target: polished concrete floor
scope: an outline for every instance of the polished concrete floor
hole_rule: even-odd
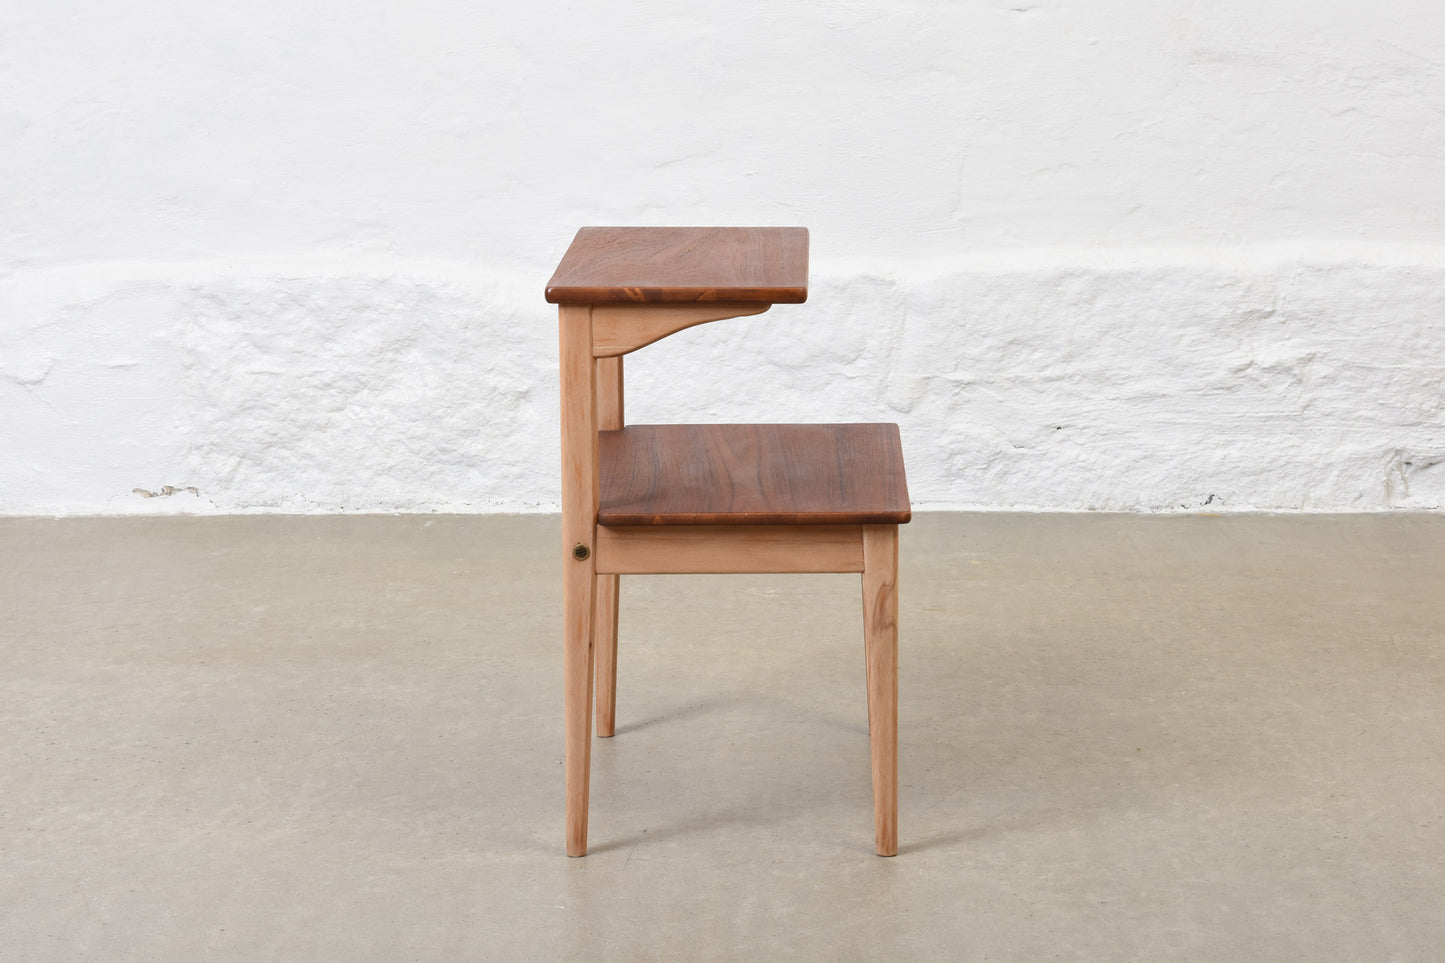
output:
[[[19,960],[235,959],[1440,960],[1445,948],[1445,515],[1175,517],[995,514],[922,516],[906,528],[902,552],[901,844],[898,858],[873,856],[858,577],[659,577],[624,580],[618,736],[595,745],[589,857],[563,856],[558,527],[554,517],[293,517],[0,519],[0,958]]]

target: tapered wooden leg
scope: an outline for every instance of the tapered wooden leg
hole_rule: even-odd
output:
[[[615,731],[616,682],[619,577],[615,575],[599,576],[594,626],[596,661],[596,728],[599,737],[612,737]],[[595,359],[597,418],[599,430],[618,430],[624,427],[624,372],[622,355]]]
[[[897,614],[898,608],[897,585],[898,531],[897,525],[864,525],[863,530],[863,593],[868,692],[868,709],[875,819],[875,846],[879,856],[892,856],[897,854],[897,704],[898,682]]]
[[[587,848],[588,808],[593,686],[593,628],[596,587],[596,520],[599,495],[596,413],[596,369],[591,352],[591,308],[584,306],[560,305],[559,310],[561,353],[561,459],[564,639],[564,731],[566,794],[566,845],[568,856],[584,856]]]
[[[615,730],[617,648],[619,585],[620,578],[616,575],[598,575],[597,582],[593,630],[595,659],[595,716],[597,735],[601,737],[612,737]]]
[[[593,678],[593,659],[592,629],[596,578],[589,560],[580,562],[573,559],[564,578],[564,708],[566,795],[566,842],[568,856],[579,857],[587,853]]]

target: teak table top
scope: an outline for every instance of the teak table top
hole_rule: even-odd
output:
[[[601,525],[812,524],[896,524],[909,522],[911,514],[898,428],[892,424],[737,424],[731,425],[647,425],[600,432],[601,502],[597,520]]]
[[[806,301],[808,270],[808,230],[801,227],[584,227],[579,230],[548,283],[546,301],[563,304],[718,302],[743,303],[800,303]]]

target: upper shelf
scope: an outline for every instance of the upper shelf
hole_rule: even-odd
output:
[[[800,303],[806,301],[808,270],[808,230],[801,227],[584,227],[579,230],[546,287],[546,300],[553,303],[592,304],[615,303]]]

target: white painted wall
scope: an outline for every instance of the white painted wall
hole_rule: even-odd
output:
[[[553,3],[164,0],[0,5],[0,512],[548,510],[556,507],[555,320],[541,287],[579,224],[805,224],[814,232],[811,303],[690,331],[629,358],[632,420],[898,420],[918,507],[1378,509],[1445,506],[1445,8],[1429,3],[1058,0]]]

